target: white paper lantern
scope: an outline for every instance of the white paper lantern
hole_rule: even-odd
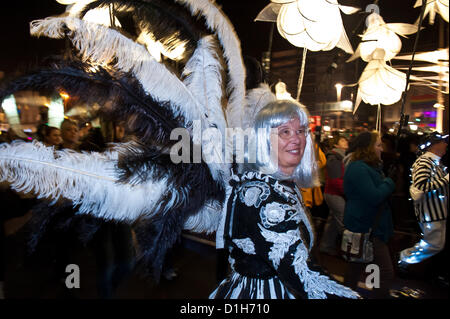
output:
[[[449,48],[445,48],[443,49],[439,49],[434,51],[420,52],[415,53],[414,58],[415,61],[423,61],[438,64],[444,62],[448,64],[449,56]],[[413,55],[409,54],[408,55],[404,55],[396,56],[395,59],[404,60],[411,60]]]
[[[448,94],[449,80],[449,48],[440,49],[433,51],[415,53],[414,60],[417,61],[422,61],[430,63],[432,65],[422,66],[413,66],[412,71],[416,73],[410,76],[413,85],[427,86],[432,89],[439,90],[443,93]],[[393,58],[400,60],[411,60],[413,55],[403,55]],[[399,70],[405,70],[409,67],[395,67]],[[429,75],[429,73],[435,73],[438,75]],[[440,87],[446,88],[442,91]]]
[[[17,108],[16,101],[14,95],[9,95],[3,100],[1,105],[4,111],[10,126],[16,134],[20,137],[26,137],[26,136],[23,132],[20,121],[20,119]]]
[[[110,13],[108,8],[95,8],[87,12],[83,18],[83,20],[102,25],[109,27],[111,26],[111,20]],[[84,8],[88,4],[96,0],[56,0],[59,4],[67,5],[66,12],[73,16],[78,16]],[[116,27],[121,27],[119,20],[114,16],[114,23]]]
[[[60,98],[56,98],[58,99],[52,99],[48,109],[48,125],[52,127],[60,128],[61,124],[64,120],[64,104],[62,99]]]
[[[354,55],[346,61],[349,62],[359,57],[366,62],[373,60],[372,54],[378,49],[384,49],[384,60],[388,61],[395,57],[400,52],[402,45],[401,41],[398,35],[403,36],[409,35],[417,32],[417,26],[412,24],[400,23],[385,23],[382,17],[376,13],[372,13],[367,18],[368,25],[367,29],[361,37],[361,41]]]
[[[275,21],[275,16],[279,34],[295,46],[307,48],[312,51],[331,50],[336,46],[351,54],[353,50],[345,32],[340,13],[351,14],[359,10],[358,8],[338,5],[337,0],[298,0],[294,1],[282,0],[272,0],[272,3],[265,7],[260,13],[255,20],[260,21]]]
[[[283,82],[279,81],[275,86],[276,98],[279,100],[293,100],[292,96],[291,95],[287,90],[286,84]]]
[[[379,57],[379,59],[375,59],[369,62],[362,74],[358,82],[359,87],[354,111],[355,113],[361,101],[361,100],[368,104],[375,105],[383,104],[384,105],[391,105],[399,101],[406,86],[406,74],[403,73],[386,64],[383,58],[383,54],[382,49],[377,49],[377,53],[373,56]]]
[[[429,22],[432,26],[434,24],[435,18],[436,13],[437,13],[447,22],[449,22],[449,0],[427,0],[424,15],[424,19],[429,13]],[[421,6],[422,6],[422,0],[417,0],[414,6],[414,8]]]
[[[20,120],[19,116],[15,99],[13,95],[10,95],[4,99],[2,103],[2,107],[5,113],[7,118],[10,125],[20,124]]]

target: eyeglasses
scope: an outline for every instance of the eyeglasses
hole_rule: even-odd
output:
[[[298,130],[294,130],[287,128],[283,128],[278,131],[278,136],[283,139],[286,140],[290,139],[291,138],[295,135],[299,136],[300,137],[305,137],[309,135],[310,131],[310,129],[308,128],[302,128]]]

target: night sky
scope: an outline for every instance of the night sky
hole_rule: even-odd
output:
[[[18,71],[22,71],[39,63],[42,58],[51,54],[58,54],[64,47],[64,41],[45,38],[32,38],[29,34],[29,22],[35,19],[43,18],[64,12],[64,6],[59,4],[54,0],[39,0],[37,1],[8,1],[6,7],[1,8],[0,29],[1,40],[0,59],[0,70],[8,74]],[[270,23],[258,22],[253,21],[257,14],[270,2],[266,0],[217,0],[234,25],[240,39],[243,53],[260,59],[263,51],[268,51]],[[379,0],[378,4],[380,8],[380,13],[386,22],[397,22],[412,23],[419,17],[420,8],[411,8],[416,0]],[[355,50],[359,40],[358,35],[364,31],[363,14],[355,14],[351,16],[342,15],[347,33]],[[437,23],[433,26],[429,26],[427,21],[423,24],[427,27],[420,35],[419,48],[437,47]],[[275,28],[272,51],[284,50],[294,48],[285,39],[281,38]],[[366,6],[374,1],[340,0],[339,3],[357,6],[364,11]],[[414,35],[409,39],[402,39],[403,45],[402,53],[412,49]],[[1,3],[5,6],[5,2]]]

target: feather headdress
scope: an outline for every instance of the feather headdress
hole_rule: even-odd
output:
[[[64,14],[30,22],[30,33],[34,36],[68,40],[73,50],[63,59],[4,84],[0,91],[0,101],[19,90],[32,89],[53,92],[63,90],[85,105],[101,105],[97,113],[103,118],[125,123],[127,132],[133,137],[132,142],[117,144],[104,153],[80,153],[66,150],[56,151],[37,142],[4,144],[0,148],[0,179],[9,182],[14,189],[30,192],[54,202],[70,201],[78,213],[133,224],[142,250],[142,258],[154,266],[155,274],[159,274],[166,250],[171,247],[183,229],[201,232],[214,232],[219,225],[230,165],[224,161],[227,150],[224,139],[227,127],[241,127],[245,101],[245,71],[239,41],[229,20],[214,2],[209,0],[151,0],[131,1],[109,0],[63,0],[68,6]],[[188,156],[178,163],[173,161],[174,147],[179,142],[171,136],[175,129],[184,129],[188,140],[182,141],[189,151]],[[219,135],[196,135],[196,130],[215,130]],[[200,151],[199,161],[196,157],[195,149]]]

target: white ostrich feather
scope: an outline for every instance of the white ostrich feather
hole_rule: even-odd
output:
[[[30,31],[33,36],[47,36],[51,38],[63,38],[65,26],[72,32],[69,37],[75,47],[80,53],[84,61],[89,61],[93,64],[106,65],[113,63],[113,67],[125,72],[132,72],[142,85],[145,91],[158,101],[167,101],[173,104],[175,116],[183,115],[187,122],[202,119],[202,113],[197,102],[190,92],[178,77],[167,69],[164,65],[158,62],[149,53],[145,47],[135,42],[113,29],[69,16],[67,17],[51,17],[41,20],[35,20],[30,23]]]
[[[72,17],[53,17],[42,20],[36,20],[31,23],[31,34],[36,35],[46,35],[52,37],[59,38],[63,36],[62,27],[66,26],[74,33],[69,37],[84,59],[102,65],[114,63],[114,67],[125,72],[131,71],[142,85],[146,92],[159,101],[168,101],[172,105],[175,116],[184,115],[187,127],[193,120],[201,121],[203,130],[210,127],[210,121],[205,115],[204,109],[199,102],[206,98],[200,94],[195,98],[191,91],[179,78],[151,56],[144,46],[134,42],[113,29],[98,25]],[[222,161],[212,163],[208,163],[214,179],[223,182],[226,175],[227,167],[222,165]],[[221,119],[218,109],[213,103],[213,98],[209,104],[211,112],[219,127],[224,125],[225,118]],[[208,72],[208,79],[217,84],[217,76],[213,79],[214,71]],[[216,91],[215,86],[211,85],[212,90],[208,90],[207,99],[215,95],[209,91]],[[198,52],[205,54],[205,48],[199,48]],[[205,140],[204,143],[212,144]],[[208,57],[208,63],[212,63]],[[205,42],[200,41],[200,45]]]
[[[186,220],[184,224],[183,229],[199,233],[211,233],[217,230],[222,217],[222,203],[215,201],[208,201],[196,214],[189,216]]]
[[[127,184],[118,182],[116,169],[118,151],[114,150],[103,153],[79,153],[69,150],[55,151],[53,147],[47,147],[39,142],[28,143],[16,141],[11,144],[0,144],[0,181],[9,181],[13,189],[30,193],[38,194],[38,198],[47,198],[56,201],[61,198],[73,201],[74,206],[79,205],[79,213],[92,215],[106,219],[132,222],[140,217],[150,217],[159,207],[161,200],[167,189],[172,189],[165,178],[157,182],[151,181],[136,185]],[[171,204],[180,195],[177,191],[173,191]],[[169,204],[165,211],[171,209]]]
[[[212,36],[206,36],[199,41],[196,49],[184,68],[182,75],[186,86],[203,107],[204,112],[207,114],[208,122],[216,127],[224,134],[226,125],[225,115],[222,106],[223,89],[221,71],[222,73],[222,67],[220,63],[219,57],[215,49],[216,45]]]
[[[245,105],[244,112],[246,115],[243,119],[243,129],[251,128],[254,124],[254,119],[257,113],[266,105],[271,102],[276,101],[276,96],[271,92],[270,88],[266,83],[262,83],[259,87],[252,89],[247,92]]]
[[[244,103],[245,93],[245,78],[246,74],[241,52],[240,42],[230,21],[218,7],[214,1],[206,0],[176,0],[174,1],[183,4],[189,8],[193,17],[199,14],[203,16],[209,29],[216,33],[223,49],[228,68],[228,73],[230,80],[227,86],[227,90],[230,95],[226,109],[228,126],[235,127],[241,127],[241,121],[243,116],[242,107]]]
[[[203,107],[204,112],[206,116],[202,125],[202,142],[203,146],[202,151],[204,155],[208,154],[212,160],[208,160],[208,165],[215,180],[228,180],[229,165],[226,165],[224,160],[226,148],[224,142],[227,123],[222,105],[222,99],[224,94],[222,83],[222,67],[217,53],[215,50],[216,44],[213,36],[207,36],[198,41],[198,45],[192,56],[187,63],[183,71],[184,82],[186,86]],[[216,134],[208,134],[204,129],[216,127],[220,132],[221,139],[218,140]]]

